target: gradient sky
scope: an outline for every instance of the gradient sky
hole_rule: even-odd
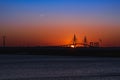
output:
[[[6,42],[7,46],[41,46],[56,45],[60,45],[67,44],[71,43],[73,35],[76,34],[77,38],[78,38],[78,42],[82,42],[85,35],[87,38],[88,42],[93,41],[99,41],[99,39],[102,39],[102,46],[120,46],[120,0],[0,0],[0,37],[1,35],[0,42],[0,46],[2,46],[2,36],[4,35],[8,36],[6,38]]]

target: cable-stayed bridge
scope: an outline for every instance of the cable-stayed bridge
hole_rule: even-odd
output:
[[[70,44],[60,45],[63,47],[70,47],[74,48],[79,47],[100,47],[99,44],[99,42],[90,42],[89,44],[85,35],[83,42],[79,43],[77,40],[77,38],[75,34],[74,35],[72,41]]]

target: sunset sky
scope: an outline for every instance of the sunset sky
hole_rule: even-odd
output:
[[[42,46],[55,45],[59,45],[70,44],[72,40],[74,34],[76,34],[78,42],[82,43],[83,41],[84,36],[86,36],[88,41],[89,42],[94,41],[98,42],[100,38],[102,40],[102,44],[101,45],[105,47],[116,46],[120,46],[120,0],[0,0],[0,46],[2,46],[2,36],[6,34],[6,45],[9,46]]]

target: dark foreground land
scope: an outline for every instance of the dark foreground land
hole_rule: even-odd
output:
[[[120,47],[114,47],[98,48],[93,48],[95,47],[89,48],[73,48],[57,47],[0,47],[0,54],[18,54],[22,55],[20,54],[25,55],[23,54],[27,55],[26,54],[30,55],[28,54],[33,55],[51,55],[66,56],[90,56],[95,57],[93,56],[98,57],[96,56],[101,57],[120,57]]]

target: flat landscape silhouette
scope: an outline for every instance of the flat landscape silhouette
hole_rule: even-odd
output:
[[[59,47],[50,46],[46,47],[1,47],[0,50],[0,54],[11,54],[9,55],[14,54],[27,55],[25,54],[30,55],[52,55],[67,56],[91,56],[106,57],[120,57],[120,47],[100,47],[96,48],[98,47],[84,48],[85,47],[81,48],[83,47],[79,48],[74,48],[68,47],[70,48],[63,47]]]

